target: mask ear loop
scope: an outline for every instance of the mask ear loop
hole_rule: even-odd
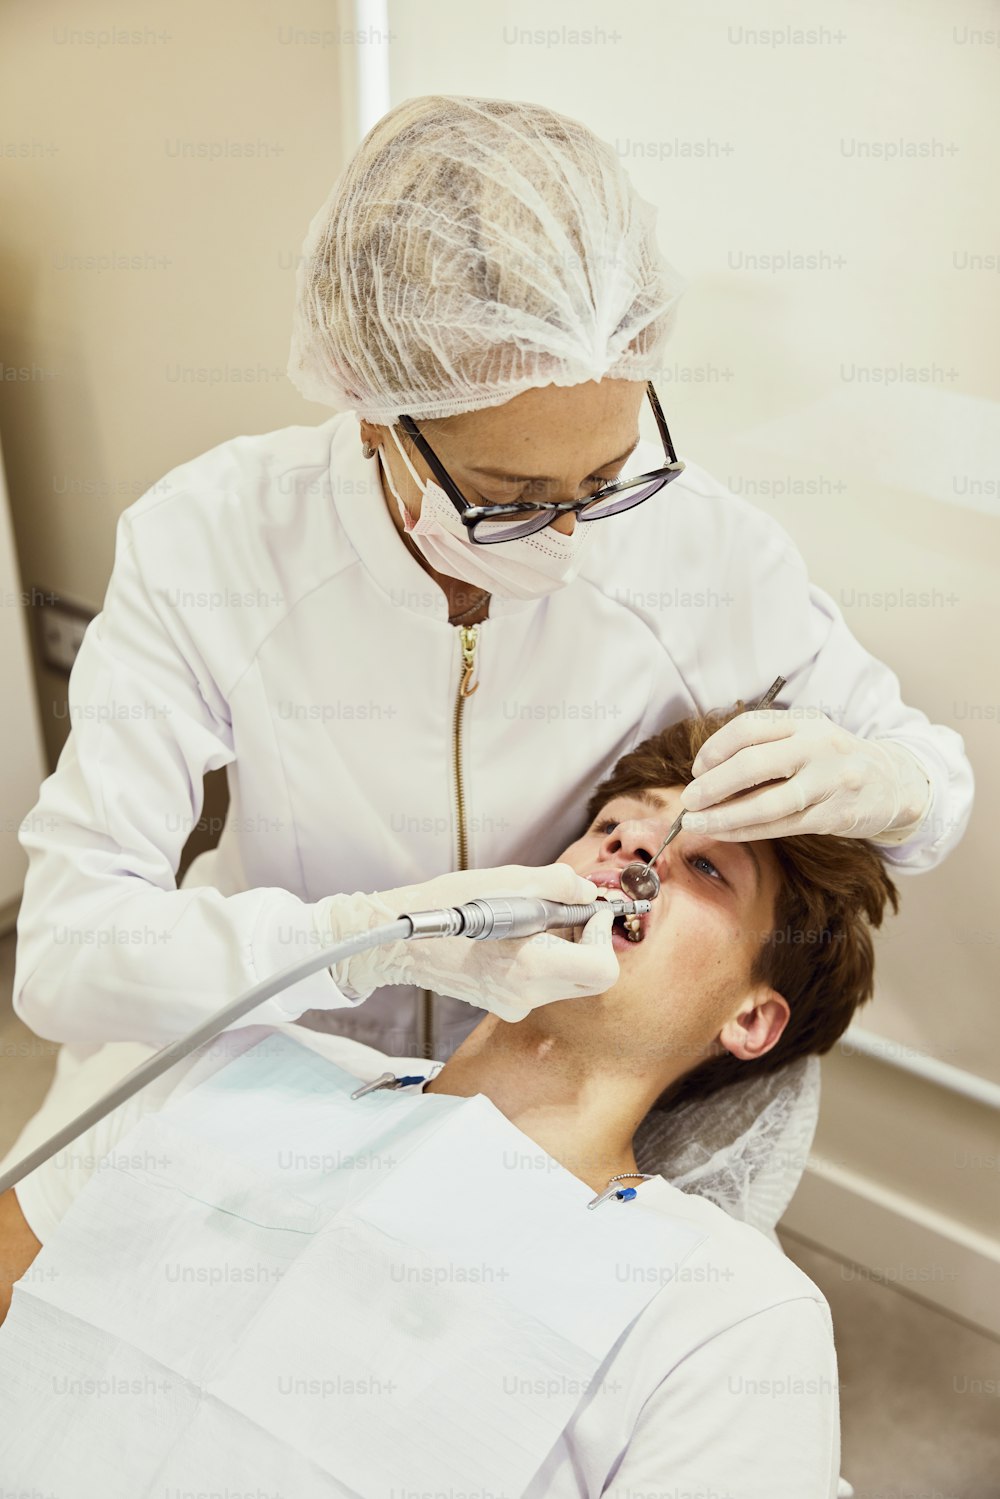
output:
[[[402,457],[413,480],[422,496],[423,496],[425,488],[425,481],[421,480],[416,471],[397,434],[395,425],[389,428],[394,441]]]
[[[380,447],[377,451],[382,473],[399,513],[404,529],[407,533],[416,525],[417,519],[409,512],[397,490]]]

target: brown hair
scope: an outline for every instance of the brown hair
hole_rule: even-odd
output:
[[[827,1052],[848,1027],[856,1008],[873,994],[874,952],[869,928],[881,926],[886,901],[898,911],[898,893],[874,845],[861,839],[812,834],[770,840],[780,871],[772,931],[763,939],[749,976],[753,984],[764,983],[784,996],[790,1007],[790,1017],[776,1046],[756,1061],[743,1061],[727,1052],[701,1063],[670,1086],[654,1107],[672,1106],[690,1098],[707,1096],[754,1073],[770,1072],[802,1055]],[[585,807],[588,828],[608,800],[644,789],[689,784],[693,779],[691,768],[699,749],[718,728],[745,709],[740,701],[733,710],[686,718],[651,736],[619,760],[610,774],[596,786]]]

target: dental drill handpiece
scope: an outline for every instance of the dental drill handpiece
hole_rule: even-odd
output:
[[[182,1037],[162,1047],[104,1094],[0,1175],[0,1194],[12,1187],[178,1061],[216,1037],[260,1004],[305,978],[352,955],[391,942],[439,936],[460,935],[481,940],[515,938],[587,924],[598,911],[609,905],[616,916],[649,913],[651,901],[600,898],[592,903],[568,904],[535,897],[514,896],[479,898],[463,905],[398,916],[394,921],[342,940],[263,980],[235,1000],[230,1001]]]
[[[652,900],[658,896],[660,888],[659,878],[653,866],[663,851],[681,831],[685,814],[683,810],[673,822],[663,842],[646,864],[632,863],[621,870],[620,883],[622,891],[628,896],[636,900],[645,899]],[[786,679],[779,675],[759,700],[743,711],[748,712],[767,709],[785,684]]]
[[[652,902],[646,899],[633,900],[601,897],[598,903],[569,904],[531,896],[493,897],[478,899],[455,907],[413,914],[407,918],[413,925],[411,939],[434,936],[462,935],[476,940],[518,938],[563,928],[585,925],[605,903],[610,906],[616,916],[648,914]]]

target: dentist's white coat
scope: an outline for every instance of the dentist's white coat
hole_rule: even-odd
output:
[[[263,978],[317,950],[312,907],[330,892],[387,889],[458,868],[453,723],[462,663],[459,630],[448,623],[445,596],[404,547],[385,506],[375,463],[363,459],[357,422],[350,415],[227,441],[175,469],[121,514],[105,608],[88,628],[69,683],[70,737],[20,836],[30,861],[18,924],[14,1009],[38,1035],[64,1042],[62,1070],[110,1040],[163,1045]],[[581,577],[542,601],[491,600],[489,619],[478,627],[477,691],[466,700],[462,727],[469,867],[550,863],[579,833],[589,791],[624,751],[680,716],[760,695],[779,671],[789,680],[781,701],[825,712],[859,735],[897,739],[919,757],[933,785],[932,806],[919,833],[884,855],[902,873],[933,868],[959,840],[969,815],[973,779],[960,736],[901,701],[897,677],[856,642],[831,597],[810,584],[798,549],[775,522],[692,465],[663,494],[630,512],[595,523]],[[352,1005],[325,970],[296,986],[309,1026],[338,1031],[393,1054],[416,1052],[414,988],[386,988]],[[181,890],[174,878],[183,847],[203,808],[203,774],[226,765],[231,808],[217,849],[195,861]],[[438,998],[433,1055],[446,1056],[482,1013],[459,1000]],[[663,462],[659,449],[642,441],[623,472],[640,473]],[[242,1023],[288,1021],[269,1000]]]

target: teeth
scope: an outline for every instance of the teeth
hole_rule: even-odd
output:
[[[635,943],[642,941],[641,924],[641,918],[636,914],[626,914],[621,919],[625,935],[628,940]],[[623,893],[619,885],[602,887],[602,893],[596,898],[610,901],[624,898]]]

